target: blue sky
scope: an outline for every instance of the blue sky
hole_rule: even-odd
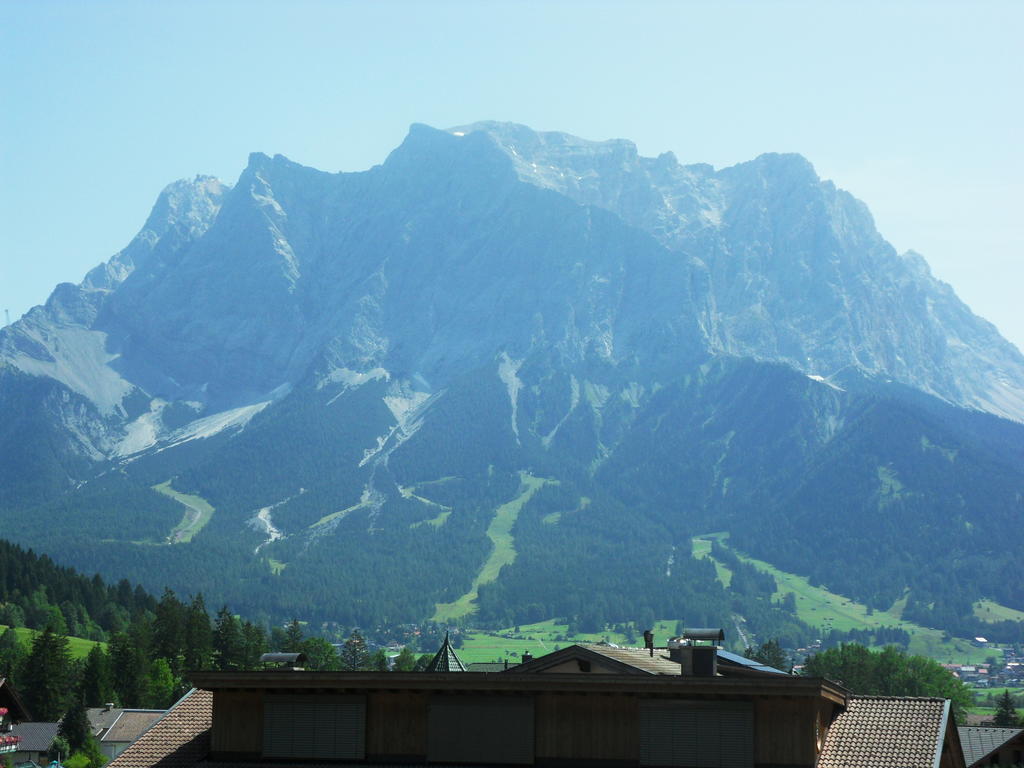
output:
[[[87,270],[122,248],[141,226],[163,185],[202,172],[234,182],[250,151],[274,152],[325,170],[361,170],[382,161],[415,121],[444,127],[485,119],[509,120],[595,139],[630,138],[648,156],[672,149],[681,161],[731,165],[767,151],[800,151],[820,173],[867,202],[881,231],[900,250],[917,249],[974,309],[1024,348],[1024,314],[1018,307],[1024,275],[1024,151],[1020,137],[1024,130],[1024,2],[499,2],[244,2],[169,0],[150,2],[3,0],[0,5],[0,306],[16,318],[62,281],[78,282]]]

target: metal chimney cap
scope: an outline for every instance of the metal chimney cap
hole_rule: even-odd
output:
[[[696,628],[684,630],[683,636],[684,640],[697,641],[720,642],[724,641],[724,631],[720,628]]]
[[[303,663],[308,659],[304,653],[294,653],[273,652],[263,654],[260,658],[260,663],[276,663],[288,665],[294,665]]]

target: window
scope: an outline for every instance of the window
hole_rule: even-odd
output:
[[[334,695],[268,695],[264,701],[263,756],[271,758],[350,759],[362,759],[365,755],[365,697]]]
[[[753,710],[749,703],[690,702],[647,700],[640,702],[640,765],[679,766],[690,768],[751,768],[753,764]]]
[[[433,762],[463,762],[517,764],[532,764],[534,756],[534,708],[532,698],[512,696],[501,697],[447,696],[439,695],[431,698],[428,720],[428,761]]]

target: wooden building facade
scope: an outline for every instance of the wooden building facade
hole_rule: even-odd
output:
[[[831,721],[845,708],[848,692],[826,680],[775,675],[743,678],[515,671],[500,673],[328,673],[275,671],[252,673],[196,673],[196,685],[214,693],[209,761],[263,763],[323,760],[397,764],[460,763],[482,765],[612,766],[681,765],[759,768],[814,766]]]

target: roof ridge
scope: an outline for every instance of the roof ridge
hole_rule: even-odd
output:
[[[851,700],[873,700],[926,701],[943,702],[949,700],[943,697],[925,696],[910,696],[888,695],[855,695],[850,696]]]

